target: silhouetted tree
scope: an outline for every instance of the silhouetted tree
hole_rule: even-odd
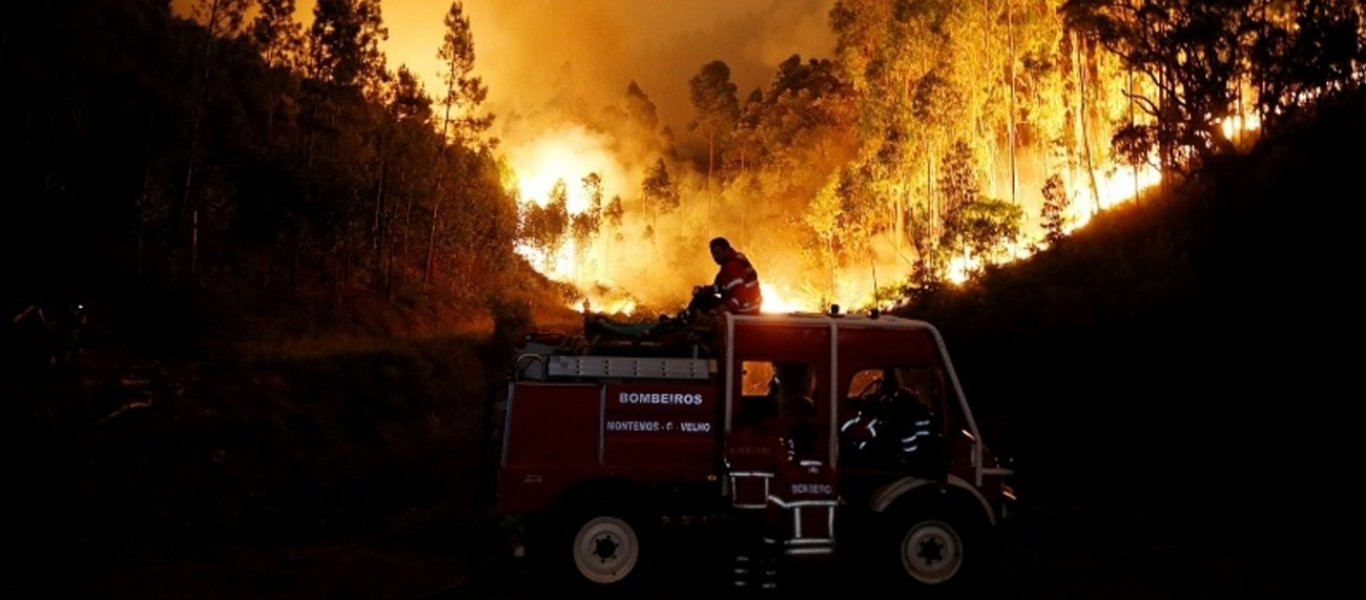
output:
[[[645,205],[650,213],[652,226],[658,214],[667,214],[678,208],[680,201],[680,195],[663,159],[661,158],[650,168],[642,182],[641,194]]]
[[[717,60],[703,65],[699,73],[689,80],[690,97],[697,114],[694,126],[706,136],[708,144],[707,190],[711,193],[712,179],[719,146],[724,147],[726,142],[726,136],[734,125],[739,115],[739,108],[736,96],[736,86],[730,79],[730,70],[725,62]]]
[[[494,116],[479,113],[487,96],[487,88],[479,77],[472,75],[475,61],[475,52],[469,19],[464,12],[462,2],[458,0],[452,3],[444,19],[446,30],[437,55],[442,62],[444,70],[441,75],[444,91],[439,103],[444,107],[442,126],[443,138],[452,138],[454,143],[474,147],[493,144],[492,140],[484,140],[480,138],[492,124]]]
[[[1049,177],[1042,189],[1044,201],[1041,211],[1042,225],[1045,231],[1046,239],[1049,243],[1056,243],[1065,236],[1064,230],[1069,222],[1068,212],[1071,204],[1071,200],[1061,177],[1055,174]]]

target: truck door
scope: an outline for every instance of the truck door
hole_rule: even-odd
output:
[[[779,423],[810,419],[819,431],[818,448],[828,448],[828,454],[833,460],[833,390],[831,374],[832,329],[824,318],[775,320],[762,317],[731,316],[728,323],[734,330],[727,340],[727,398],[726,429],[728,433],[740,426],[749,425],[754,415],[773,414]]]

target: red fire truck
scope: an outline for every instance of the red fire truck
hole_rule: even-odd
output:
[[[766,539],[785,560],[864,556],[909,587],[939,587],[959,581],[980,556],[982,539],[1003,517],[1014,494],[1004,480],[1011,472],[985,447],[938,330],[926,322],[889,316],[818,314],[723,316],[703,343],[652,345],[648,338],[616,345],[580,337],[523,345],[507,390],[498,485],[498,510],[532,525],[524,549],[590,589],[617,590],[641,578],[665,524],[734,522],[742,536],[759,530],[738,526],[765,512],[768,524],[783,523],[783,540]],[[788,423],[815,424],[815,455],[793,458]],[[833,473],[832,485],[783,481],[785,472]],[[765,427],[781,448],[767,465],[761,459]]]

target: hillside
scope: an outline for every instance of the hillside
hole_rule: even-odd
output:
[[[1079,512],[1129,520],[1188,542],[1229,548],[1258,568],[1284,574],[1283,556],[1263,552],[1279,542],[1310,534],[1302,528],[1279,529],[1267,520],[1317,521],[1332,498],[1312,485],[1338,462],[1328,447],[1339,418],[1345,356],[1332,349],[1356,319],[1345,280],[1353,275],[1351,203],[1358,197],[1366,150],[1358,142],[1366,131],[1366,98],[1359,95],[1305,114],[1295,128],[1262,141],[1250,154],[1226,160],[1193,178],[1101,215],[1087,227],[1029,260],[992,270],[974,285],[924,294],[904,312],[939,324],[990,442],[1016,458],[1025,507],[1069,515]],[[1105,523],[1074,541],[1082,546],[1106,537]]]

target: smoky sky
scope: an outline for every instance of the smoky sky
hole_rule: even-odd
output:
[[[569,72],[578,92],[595,107],[620,101],[629,82],[635,80],[657,105],[662,119],[677,129],[692,117],[687,82],[708,61],[723,60],[730,66],[742,100],[751,90],[767,84],[779,63],[793,54],[809,57],[830,57],[835,41],[828,27],[828,13],[835,0],[465,0],[464,6],[475,38],[476,71],[489,85],[489,108],[495,113],[532,113],[546,103],[561,72]],[[444,32],[443,19],[451,4],[442,0],[382,0],[382,14],[390,34],[384,48],[391,70],[403,64],[422,77],[430,93],[437,96],[439,64],[436,54]],[[298,19],[307,26],[310,21],[315,0],[297,0]],[[177,13],[186,14],[201,0],[173,0]]]
[[[562,72],[569,72],[576,89],[591,103],[602,104],[619,101],[630,81],[635,80],[659,107],[662,119],[676,128],[692,116],[687,83],[706,61],[723,60],[730,66],[742,100],[751,89],[767,84],[779,63],[793,54],[828,58],[835,42],[827,24],[832,0],[468,0],[465,5],[475,37],[478,70],[489,84],[492,109],[530,111],[546,101]],[[427,3],[414,0],[387,0],[385,7],[415,6]]]

